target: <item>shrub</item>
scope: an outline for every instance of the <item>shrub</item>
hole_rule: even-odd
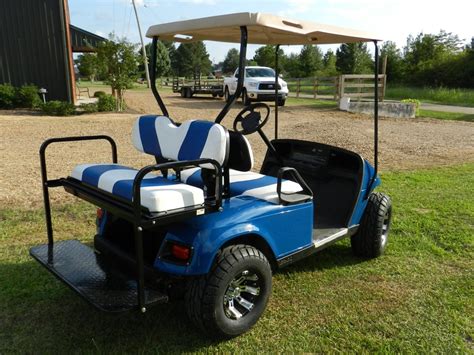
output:
[[[74,114],[75,112],[75,107],[72,103],[60,101],[49,101],[41,105],[41,109],[44,113],[48,115],[59,116],[69,116]]]
[[[415,115],[418,116],[419,116],[419,112],[420,102],[421,104],[420,100],[414,99],[404,99],[400,101],[404,103],[411,103],[415,104]]]
[[[38,88],[34,85],[24,85],[16,90],[16,106],[24,108],[37,108],[41,106],[42,102],[38,93]]]
[[[8,84],[0,84],[0,108],[3,109],[7,109],[12,108],[14,107],[15,99],[15,89],[12,85]]]
[[[98,107],[97,103],[84,103],[86,104],[81,104],[80,107],[84,113],[94,113],[98,111]]]
[[[107,94],[103,91],[96,91],[95,93],[94,91],[93,97],[98,98],[102,96],[104,96]]]
[[[116,109],[117,102],[115,97],[111,95],[104,95],[99,97],[97,107],[98,105],[98,111],[102,112],[109,111],[115,111]]]

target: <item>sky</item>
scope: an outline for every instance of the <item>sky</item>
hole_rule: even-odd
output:
[[[143,36],[150,25],[189,19],[238,12],[265,12],[293,19],[310,21],[351,28],[372,33],[383,39],[396,42],[400,49],[405,45],[408,35],[421,33],[437,33],[442,29],[456,34],[467,43],[474,35],[473,17],[474,11],[474,0],[469,0],[311,0],[141,0],[135,0],[141,24]],[[69,0],[69,5],[71,24],[105,37],[112,32],[121,37],[125,37],[130,41],[136,43],[140,41],[136,22],[130,0]],[[205,42],[213,63],[221,62],[230,48],[238,48],[237,45],[214,42]],[[300,46],[282,46],[286,53],[299,52]],[[260,46],[248,45],[247,58],[253,57],[255,50]],[[324,52],[329,48],[335,50],[338,46],[321,46]],[[146,43],[151,40],[145,38]]]

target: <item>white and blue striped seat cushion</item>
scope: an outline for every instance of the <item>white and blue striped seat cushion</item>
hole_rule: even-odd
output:
[[[279,200],[277,192],[277,178],[272,176],[263,175],[258,173],[248,171],[246,172],[230,169],[230,196],[249,196],[266,201],[271,203],[278,204]],[[197,187],[202,187],[203,185],[200,168],[192,168],[181,171],[181,182]],[[282,192],[291,193],[302,191],[302,187],[297,183],[289,180],[282,180]]]
[[[200,205],[204,203],[204,194],[203,189],[174,181],[149,173],[145,177],[141,185],[141,204],[151,212],[159,212],[168,211],[180,208]],[[131,202],[133,193],[133,181],[138,171],[128,167],[117,164],[82,164],[75,167],[72,172],[71,177],[91,186],[95,187],[121,197]]]
[[[132,134],[132,140],[133,144],[139,151],[156,156],[177,161],[190,160],[195,160],[200,158],[215,159],[220,165],[225,165],[228,155],[228,134],[225,128],[219,124],[207,121],[195,120],[186,121],[179,126],[175,125],[168,117],[162,116],[153,116],[149,115],[138,118],[133,127]],[[208,168],[213,168],[209,163],[202,166]]]

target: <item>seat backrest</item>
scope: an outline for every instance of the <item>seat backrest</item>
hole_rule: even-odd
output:
[[[252,149],[249,142],[245,136],[240,133],[232,131],[229,131],[230,141],[230,149],[228,162],[227,166],[231,169],[242,171],[250,171],[253,167],[254,162]]]
[[[199,120],[193,120],[187,121],[178,126],[171,121],[168,117],[162,116],[149,115],[139,117],[135,123],[132,132],[132,142],[136,149],[140,151],[157,157],[176,161],[193,160],[203,158],[216,160],[219,164],[224,165],[227,163],[229,148],[229,137],[228,132],[224,127],[219,124],[207,121]],[[210,166],[202,166],[206,168]]]

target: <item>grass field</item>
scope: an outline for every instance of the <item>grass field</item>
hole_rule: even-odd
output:
[[[75,352],[122,353],[126,352],[141,353],[196,352],[221,351],[254,353],[259,352],[336,352],[473,353],[474,282],[473,278],[474,192],[474,164],[430,170],[384,173],[381,189],[393,197],[394,219],[387,254],[375,260],[364,260],[352,256],[348,241],[341,242],[276,274],[273,293],[269,306],[262,319],[251,332],[233,340],[222,342],[208,341],[190,325],[185,316],[182,303],[157,306],[144,315],[132,313],[117,316],[99,313],[86,304],[28,256],[28,247],[46,241],[42,210],[26,210],[4,205],[0,211],[0,353],[66,353]],[[54,208],[54,223],[57,239],[74,238],[89,241],[94,232],[94,208],[85,202]]]
[[[474,114],[457,113],[451,112],[445,112],[428,110],[420,109],[419,112],[418,117],[424,117],[440,119],[461,121],[474,122]]]
[[[401,100],[406,99],[417,99],[423,102],[432,103],[437,103],[441,104],[474,107],[474,89],[461,89],[439,88],[423,88],[387,85],[386,96],[387,99]]]

